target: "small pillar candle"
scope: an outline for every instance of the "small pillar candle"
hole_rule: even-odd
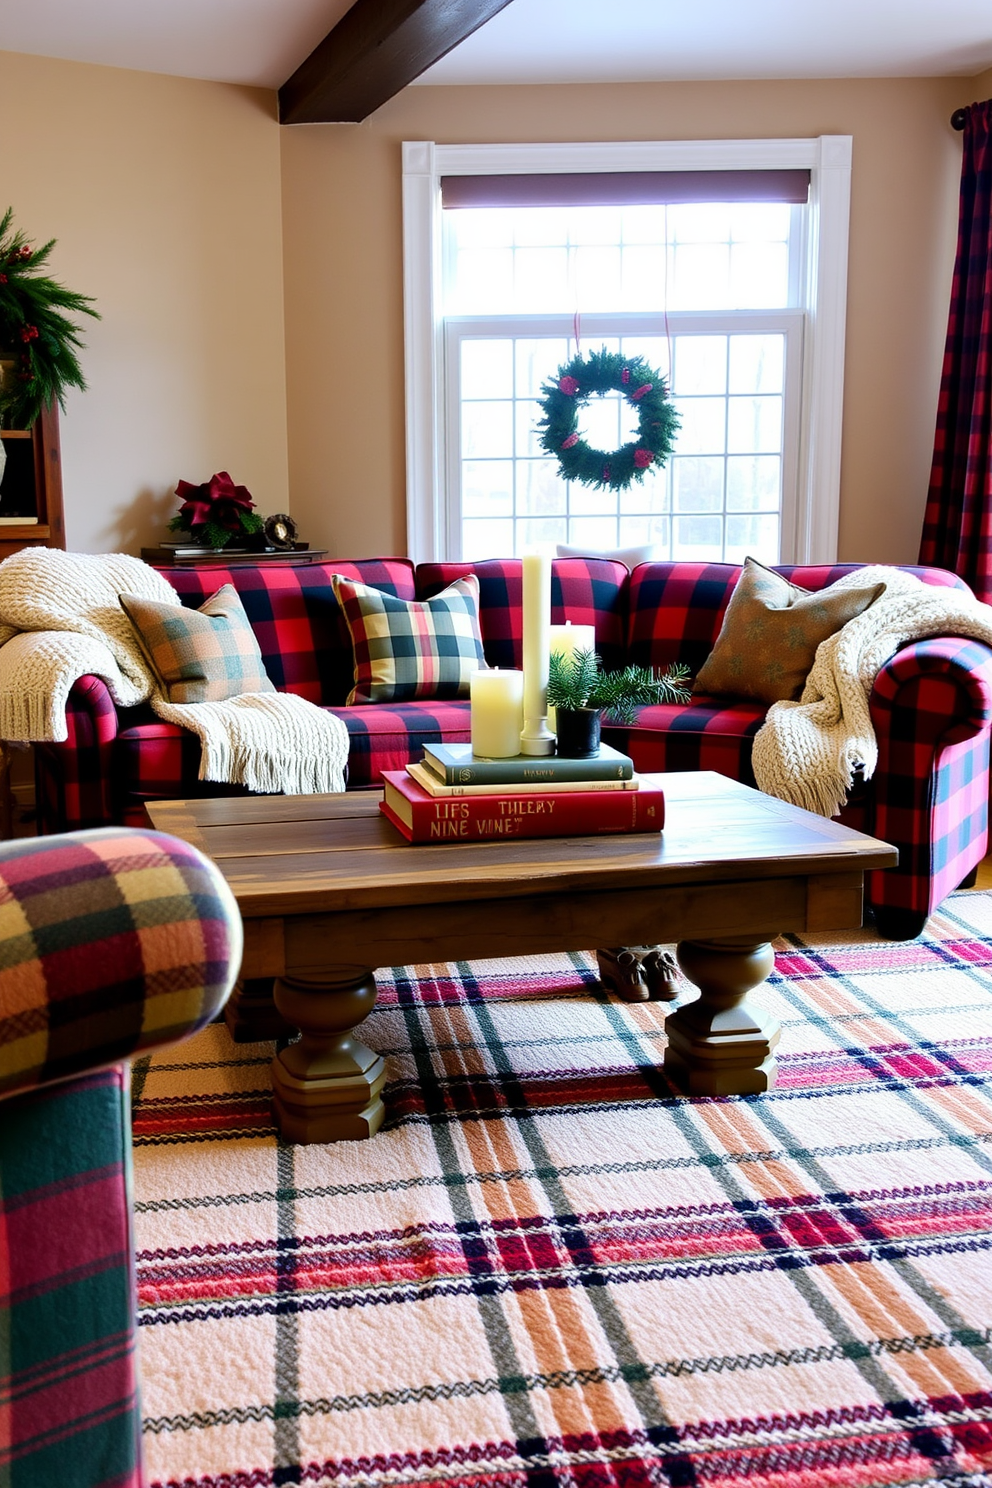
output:
[[[522,560],[522,614],[523,636],[524,720],[520,743],[520,753],[531,756],[547,756],[554,752],[554,738],[546,725],[549,654],[551,575],[551,561],[545,554],[526,554]]]
[[[473,672],[470,679],[471,743],[473,755],[488,758],[505,758],[517,756],[520,751],[520,738],[523,722],[523,673],[518,670],[502,670],[495,668]]]
[[[569,660],[576,652],[595,652],[595,628],[589,625],[573,625],[567,620],[564,625],[550,625],[550,634],[549,654],[558,654]],[[547,715],[548,727],[552,732],[556,732],[555,708],[549,706]]]

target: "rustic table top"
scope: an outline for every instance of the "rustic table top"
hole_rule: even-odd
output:
[[[756,879],[808,874],[857,873],[894,866],[899,856],[892,846],[708,771],[643,777],[665,791],[666,818],[663,833],[531,839],[469,843],[410,844],[378,811],[378,791],[318,796],[231,797],[150,803],[146,807],[152,826],[196,845],[221,867],[245,917],[304,914],[551,893]]]

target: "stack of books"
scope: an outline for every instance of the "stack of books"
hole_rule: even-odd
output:
[[[594,835],[661,831],[664,821],[664,798],[662,790],[644,785],[634,772],[632,759],[604,744],[594,759],[519,756],[507,759],[474,758],[469,744],[426,744],[423,762],[408,765],[405,771],[383,771],[384,797],[379,809],[410,842],[461,842],[529,837]]]

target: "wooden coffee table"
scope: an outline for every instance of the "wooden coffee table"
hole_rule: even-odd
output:
[[[747,996],[774,966],[770,940],[784,931],[828,931],[861,925],[864,872],[896,865],[897,849],[707,771],[648,777],[666,790],[664,833],[418,846],[409,844],[378,812],[378,793],[296,797],[239,797],[158,803],[147,806],[152,825],[196,845],[218,864],[235,894],[245,926],[244,979],[275,978],[275,1006],[303,1037],[280,1050],[273,1063],[274,1104],[283,1137],[309,1143],[372,1136],[383,1120],[384,1060],[356,1039],[353,1031],[374,1007],[376,967],[677,942],[680,965],[702,995],[668,1016],[665,1069],[688,1094],[751,1094],[769,1089],[774,1082],[777,1023]]]

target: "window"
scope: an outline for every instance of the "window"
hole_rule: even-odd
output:
[[[489,557],[565,542],[611,547],[653,543],[675,558],[831,561],[835,551],[850,141],[830,139],[676,145],[481,147],[404,146],[410,551],[413,557]],[[540,384],[574,353],[576,329],[582,350],[603,346],[642,356],[665,375],[683,423],[667,467],[617,493],[566,483],[535,440]],[[799,205],[794,181],[784,200],[695,200],[709,185],[733,199],[746,171],[774,169],[809,181],[810,204]],[[607,450],[626,439],[633,412],[619,395],[586,405],[583,434]],[[616,200],[584,205],[578,172],[612,166]],[[678,194],[699,164],[686,201]],[[559,175],[543,175],[557,159]]]

